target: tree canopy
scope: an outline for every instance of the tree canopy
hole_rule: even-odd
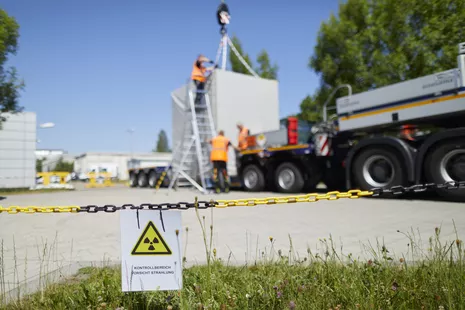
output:
[[[15,55],[17,51],[19,34],[19,26],[14,18],[8,15],[5,10],[0,9],[0,113],[12,112],[13,113],[22,111],[22,109],[19,105],[18,99],[20,90],[22,90],[24,86],[24,82],[18,81],[17,70],[13,67],[5,68],[5,64],[7,61],[10,54]],[[2,121],[6,121],[4,117],[0,115],[0,126]]]
[[[351,84],[353,93],[365,91],[456,67],[458,45],[465,36],[465,1],[457,0],[349,0],[340,4],[337,16],[331,15],[328,21],[321,24],[314,52],[309,61],[308,67],[320,76],[320,84],[315,93],[304,98],[301,104],[300,118],[308,120],[319,120],[321,107],[333,89],[342,84]],[[348,93],[342,89],[336,93],[336,97],[344,96]]]
[[[170,152],[169,146],[168,143],[168,139],[165,131],[163,130],[162,129],[159,133],[157,142],[156,147],[154,150],[154,152]]]
[[[270,57],[268,53],[264,48],[257,56],[257,66],[255,67],[248,54],[243,51],[242,45],[238,37],[234,35],[231,39],[232,42],[238,52],[244,59],[247,64],[261,77],[267,79],[277,79],[278,68],[277,64],[271,65]],[[244,74],[251,75],[247,68],[243,65],[238,56],[233,52],[229,49],[229,59],[231,66],[232,71],[235,72]]]
[[[54,171],[65,172],[70,172],[70,173],[74,171],[74,163],[72,162],[63,161],[63,160],[64,159],[60,158],[57,163],[54,169]]]

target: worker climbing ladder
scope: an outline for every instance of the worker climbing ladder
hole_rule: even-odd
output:
[[[210,146],[208,141],[217,135],[211,109],[209,97],[209,93],[211,82],[211,74],[206,82],[205,89],[201,91],[197,91],[190,81],[187,84],[187,98],[188,106],[185,111],[186,115],[182,139],[173,153],[172,161],[169,166],[161,176],[156,185],[157,191],[166,177],[171,170],[170,182],[168,190],[175,189],[186,186],[191,187],[193,186],[203,193],[208,191],[209,184],[212,179],[213,166],[210,160]],[[221,38],[215,61],[215,67],[226,71],[227,56],[228,46],[252,75],[258,78],[258,75],[248,64],[237,50],[228,35],[226,27],[230,18],[228,7],[223,1],[218,8],[217,13],[217,18],[220,25]],[[198,93],[202,96],[201,105],[195,106],[195,98]],[[221,66],[218,65],[221,58]]]
[[[171,166],[173,170],[173,174],[168,189],[169,190],[183,186],[193,186],[202,192],[207,192],[208,188],[208,183],[211,178],[212,172],[212,165],[209,159],[209,154],[210,150],[208,141],[216,135],[207,87],[204,91],[198,91],[194,89],[188,83],[187,92],[189,107],[187,113],[188,122],[184,124],[182,141],[177,152],[174,153]],[[201,95],[200,105],[195,105],[195,98],[197,94]]]

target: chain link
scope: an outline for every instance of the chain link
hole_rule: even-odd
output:
[[[423,192],[436,189],[441,189],[452,190],[461,189],[465,188],[465,181],[461,181],[457,182],[453,181],[449,181],[451,182],[446,182],[442,184],[429,183],[425,184],[421,184],[413,185],[409,187],[398,186],[394,186],[389,189],[385,189],[377,188],[371,189],[374,197],[389,194],[396,195],[408,193],[414,193]]]
[[[350,190],[346,192],[333,191],[325,193],[314,193],[301,195],[259,198],[251,198],[227,200],[221,200],[199,201],[197,203],[189,202],[167,203],[156,204],[146,203],[139,205],[129,204],[125,204],[121,206],[112,205],[96,206],[98,205],[76,206],[14,206],[4,207],[0,206],[0,213],[4,212],[9,214],[26,213],[96,213],[100,212],[111,213],[122,210],[158,210],[162,211],[171,210],[186,210],[194,208],[200,209],[219,208],[281,204],[287,204],[309,202],[316,202],[322,200],[337,200],[342,198],[355,199],[362,197],[374,197],[392,195],[398,195],[408,193],[418,193],[436,189],[456,190],[465,188],[465,180],[458,182],[448,182],[441,184],[436,184],[432,183],[413,185],[409,187],[398,186],[394,186],[388,189],[374,188],[368,191],[356,190]]]

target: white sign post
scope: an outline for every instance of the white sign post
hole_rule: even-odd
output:
[[[181,212],[172,210],[159,212],[155,210],[123,210],[120,212],[121,242],[121,252],[122,291],[126,292],[131,291],[176,290],[182,289],[182,256],[181,247],[182,227]]]

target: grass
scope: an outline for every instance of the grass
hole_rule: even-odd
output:
[[[202,229],[207,264],[185,268],[183,272],[183,290],[177,291],[140,292],[125,293],[121,292],[121,272],[119,266],[89,267],[81,269],[77,274],[61,283],[50,284],[39,292],[4,305],[4,310],[29,309],[220,309],[331,309],[465,309],[465,254],[462,241],[458,239],[445,242],[440,239],[440,228],[436,228],[424,250],[414,231],[403,233],[408,242],[407,252],[401,257],[394,257],[382,243],[368,247],[371,260],[357,260],[336,250],[332,238],[320,240],[321,248],[317,254],[309,250],[302,256],[295,252],[289,237],[289,251],[276,250],[274,246],[275,240],[270,236],[268,249],[258,251],[259,259],[242,266],[232,266],[229,259],[220,259],[216,249],[212,248],[213,225],[206,225],[205,218],[196,213]],[[188,232],[186,227],[186,241]]]

